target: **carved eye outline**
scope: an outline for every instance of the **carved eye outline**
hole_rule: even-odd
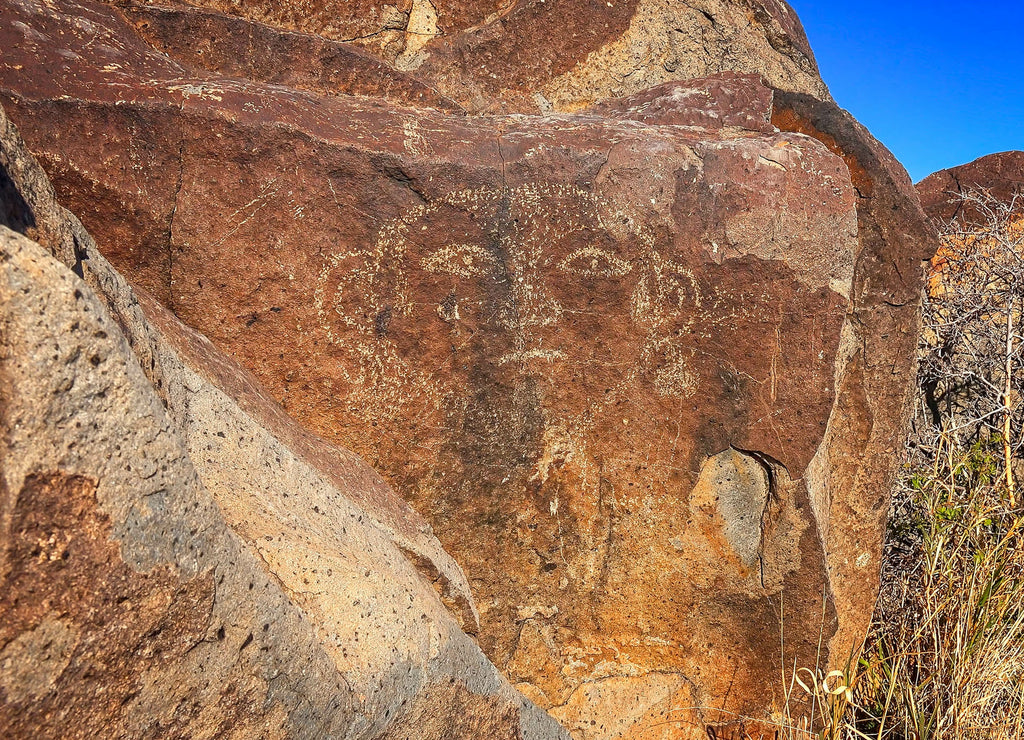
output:
[[[680,312],[688,308],[692,310],[698,310],[702,308],[703,300],[700,286],[692,271],[669,260],[657,276],[657,281],[660,297],[663,302],[672,308],[673,312]]]
[[[564,272],[590,278],[602,277],[607,278],[620,278],[630,273],[633,269],[630,263],[601,248],[592,246],[582,248],[575,251],[558,263],[558,268]],[[607,266],[599,269],[598,262],[603,260]],[[573,264],[578,262],[583,263],[582,266]]]
[[[420,260],[421,267],[429,273],[447,275],[465,278],[486,276],[495,274],[498,263],[494,256],[484,248],[476,245],[460,243],[446,244]]]
[[[631,299],[631,313],[633,320],[649,329],[664,325],[669,321],[677,331],[690,328],[703,306],[705,298],[699,283],[692,271],[671,260],[663,260],[655,254],[655,266],[639,279]]]

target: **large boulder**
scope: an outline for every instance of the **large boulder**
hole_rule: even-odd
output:
[[[62,195],[97,234],[105,254],[135,282],[255,373],[268,392],[307,428],[362,455],[422,514],[465,571],[480,615],[479,645],[515,686],[565,724],[577,738],[696,737],[739,714],[768,722],[783,707],[788,671],[845,665],[862,635],[874,602],[888,499],[904,436],[918,331],[921,264],[935,249],[935,237],[903,168],[861,126],[817,92],[779,92],[754,75],[727,71],[611,99],[598,89],[591,110],[546,116],[462,116],[444,102],[328,93],[311,71],[292,87],[268,76],[246,45],[231,47],[242,61],[206,63],[151,22],[141,31],[144,8],[118,10],[81,0],[4,0],[0,93]],[[539,91],[530,77],[494,94],[510,101]],[[414,79],[394,70],[397,90],[417,90]],[[273,33],[256,25],[238,39]]]
[[[464,576],[423,522],[364,462],[302,430],[259,390],[251,376],[151,300],[141,300],[101,255],[79,221],[58,206],[49,184],[0,109],[0,543],[0,733],[4,738],[153,737],[322,738],[560,738],[556,723],[512,689],[462,628],[475,630],[476,613]]]
[[[147,38],[176,57],[206,55],[202,67],[222,63],[216,47],[246,39],[211,30],[217,24],[239,29],[216,11],[262,23],[249,25],[248,40],[266,50],[265,38],[273,33],[268,26],[307,33],[354,45],[400,69],[410,71],[472,112],[575,110],[602,99],[627,95],[667,81],[691,79],[729,70],[762,75],[773,87],[828,98],[800,20],[784,0],[463,0],[441,3],[428,0],[336,0],[315,4],[274,0],[195,0],[177,7],[120,0],[116,3]],[[320,40],[303,56],[316,59],[324,57]],[[295,40],[296,34],[280,35]]]
[[[1008,151],[984,156],[966,164],[932,173],[916,185],[925,211],[936,223],[944,224],[958,218],[970,224],[982,216],[969,203],[965,204],[963,196],[972,193],[986,192],[998,202],[1010,203],[1016,195],[1020,207],[1024,208],[1024,151]]]

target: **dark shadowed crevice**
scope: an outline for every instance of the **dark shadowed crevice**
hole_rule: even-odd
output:
[[[445,607],[466,634],[476,635],[480,630],[479,617],[473,603],[467,594],[461,592],[459,588],[443,573],[431,559],[406,547],[399,546],[401,552],[423,577],[427,581],[431,583]]]
[[[0,162],[0,226],[4,226],[20,234],[27,235],[29,230],[36,228],[36,221],[32,210],[24,199],[4,166]]]

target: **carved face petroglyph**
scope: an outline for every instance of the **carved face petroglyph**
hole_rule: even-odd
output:
[[[552,379],[576,367],[587,367],[592,376],[611,389],[646,368],[660,394],[686,396],[694,386],[685,353],[673,339],[689,328],[704,299],[693,273],[658,252],[654,231],[594,193],[572,185],[538,183],[507,190],[486,187],[455,192],[416,208],[383,225],[370,245],[340,251],[325,258],[314,294],[319,321],[329,340],[355,359],[345,374],[354,387],[372,385],[378,398],[397,405],[412,393],[430,396],[436,405],[445,394],[446,372],[459,372],[451,358],[459,352],[485,354],[496,373],[508,370]],[[436,320],[447,323],[448,341],[439,341]]]

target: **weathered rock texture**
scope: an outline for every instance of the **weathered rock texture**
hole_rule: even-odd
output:
[[[267,83],[240,43],[231,67],[202,63],[152,24],[137,36],[138,15],[73,0],[3,0],[13,22],[1,31],[0,92],[63,196],[99,236],[105,254],[183,320],[253,370],[272,396],[306,426],[362,455],[424,515],[466,572],[480,615],[479,644],[510,680],[580,738],[706,737],[705,728],[741,714],[768,721],[781,702],[783,669],[844,664],[867,623],[876,592],[882,533],[914,372],[922,260],[934,251],[935,239],[908,177],[887,151],[843,111],[811,94],[773,91],[755,75],[727,72],[607,100],[574,115],[466,117],[431,108]],[[530,98],[557,76],[507,78],[491,100]],[[516,63],[528,70],[535,60],[524,51]],[[415,89],[397,72],[396,90]],[[584,62],[581,44],[567,69]],[[509,12],[541,12],[527,3]]]
[[[561,737],[558,725],[513,690],[458,625],[475,629],[475,612],[464,577],[418,516],[363,462],[301,430],[257,389],[250,376],[152,301],[140,301],[100,254],[80,223],[57,205],[49,184],[0,110],[0,540],[0,735],[6,738],[144,737],[337,738]]]
[[[971,220],[972,214],[963,212],[964,204],[961,196],[972,191],[987,191],[999,201],[1009,203],[1016,195],[1024,208],[1024,151],[1008,151],[985,156],[964,165],[935,172],[917,184],[922,204],[927,214],[938,223],[947,223],[956,218]]]
[[[428,0],[344,0],[315,4],[261,0],[241,3],[230,0],[201,0],[187,4],[228,13],[279,28],[314,34],[359,46],[398,68],[412,72],[472,112],[575,110],[605,98],[628,95],[667,81],[693,79],[727,70],[760,74],[774,87],[829,98],[800,21],[784,0],[469,0],[433,3]],[[203,67],[215,59],[224,64],[215,48],[223,42],[220,32],[206,42],[211,29],[228,23],[215,15],[184,5],[172,8],[124,2],[116,2],[149,40],[176,56],[204,55]],[[296,40],[295,34],[284,35],[286,42],[265,43],[272,30],[252,24],[248,33],[264,53],[272,48],[280,61],[296,59],[284,49]],[[318,40],[306,55],[318,57],[326,46]],[[283,68],[270,58],[256,63],[266,69]]]

